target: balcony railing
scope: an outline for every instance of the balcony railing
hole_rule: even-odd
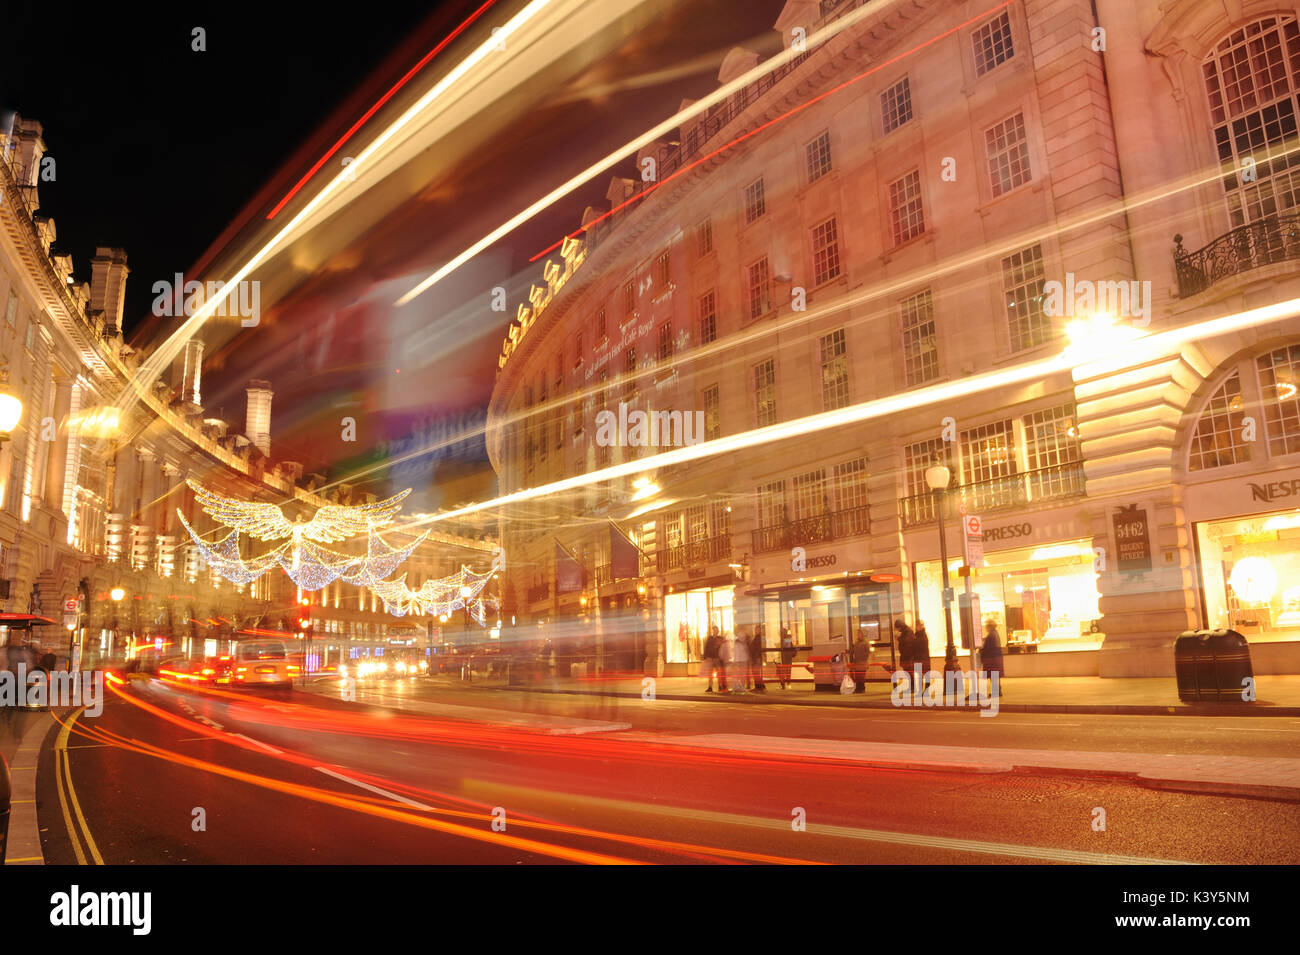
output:
[[[1176,246],[1174,256],[1180,299],[1196,295],[1222,279],[1271,264],[1300,260],[1300,212],[1275,215],[1241,226],[1218,237],[1199,250],[1188,252],[1182,247],[1182,235],[1175,235]]]
[[[948,489],[946,497],[945,518],[954,521],[962,512],[960,505],[965,505],[964,513],[979,514],[1020,507],[1039,502],[1084,496],[1085,482],[1082,462],[1073,462]],[[935,503],[933,493],[928,492],[899,499],[903,527],[910,527],[935,521]]]
[[[660,551],[655,555],[657,570],[659,574],[727,559],[732,556],[730,533],[687,543]]]
[[[836,511],[828,511],[822,514],[781,524],[758,528],[752,531],[752,545],[755,553],[761,553],[789,549],[793,547],[842,539],[867,533],[869,529],[869,514],[867,505]]]

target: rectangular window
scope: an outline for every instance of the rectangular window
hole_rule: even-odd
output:
[[[713,234],[711,222],[711,218],[705,218],[696,228],[696,249],[698,257],[702,257],[713,250]]]
[[[824,411],[846,407],[849,403],[849,394],[845,331],[841,329],[820,337],[820,360]]]
[[[1029,485],[1028,490],[1031,500],[1077,495],[1083,492],[1082,458],[1074,404],[1068,403],[1022,416]]]
[[[729,501],[714,501],[711,505],[711,511],[712,533],[714,537],[720,537],[729,536],[731,532],[731,506]]]
[[[1014,55],[1011,28],[1008,12],[1004,11],[977,29],[972,36],[975,61],[976,75],[981,77]]]
[[[635,282],[630,279],[624,286],[623,294],[624,316],[630,316],[635,312],[636,306],[636,301]]]
[[[1052,337],[1051,321],[1043,312],[1044,271],[1041,246],[1037,244],[1002,258],[1004,300],[1006,304],[1011,351],[1019,351],[1047,343]]]
[[[25,349],[30,353],[34,352],[35,342],[36,338],[37,324],[36,320],[32,318],[27,323],[25,339]]]
[[[682,532],[682,515],[679,510],[665,515],[660,522],[666,549],[673,549],[681,547],[683,543]]]
[[[897,246],[923,233],[925,228],[923,214],[919,170],[914,170],[889,185],[889,202],[892,243]]]
[[[715,384],[704,390],[702,394],[702,403],[704,412],[705,428],[705,440],[713,440],[720,437],[720,403],[719,386]]]
[[[807,181],[813,183],[830,172],[832,168],[829,134],[827,130],[805,146],[805,153]]]
[[[906,76],[880,94],[880,100],[883,130],[887,134],[913,118],[909,79]]]
[[[759,527],[777,527],[782,525],[786,522],[785,505],[785,482],[783,480],[760,486],[757,490],[757,500]]]
[[[717,339],[716,316],[716,301],[715,292],[711,290],[698,299],[698,309],[700,332],[700,344],[708,344],[713,342]]]
[[[624,377],[624,396],[628,397],[636,393],[636,375],[637,363],[635,346],[625,351],[623,367]]]
[[[688,543],[696,543],[708,539],[708,508],[704,505],[696,505],[685,509],[686,534]]]
[[[1256,369],[1266,417],[1269,453],[1275,457],[1300,451],[1300,345],[1283,346],[1256,358]]]
[[[833,217],[814,227],[812,231],[812,240],[814,275],[814,285],[819,286],[840,276],[841,270],[836,219]]]
[[[755,319],[770,311],[770,271],[767,257],[764,257],[748,267],[748,277],[749,315],[751,319]]]
[[[768,359],[753,366],[753,376],[757,426],[762,427],[777,423],[777,416],[774,359]]]
[[[1023,115],[1019,113],[986,130],[985,135],[992,195],[997,197],[1031,180],[1028,149]]]
[[[940,437],[906,446],[904,452],[905,491],[907,495],[903,505],[905,523],[914,523],[934,520],[935,514],[933,494],[925,479],[925,471],[938,461],[948,461],[946,444]]]
[[[835,506],[836,510],[834,534],[836,538],[867,533],[869,529],[868,507],[867,464],[865,456],[834,465]]]
[[[657,332],[658,360],[661,364],[667,362],[673,357],[674,348],[672,324],[670,320],[660,325]]]
[[[583,361],[583,347],[581,331],[575,335],[575,357],[574,366],[575,368],[581,365]]]
[[[826,491],[826,475],[824,469],[818,469],[793,477],[794,507],[794,520],[798,521],[816,517],[825,513],[829,506]]]
[[[1005,419],[960,432],[960,446],[962,483],[966,485],[983,484],[1016,474],[1016,462],[1014,432],[1011,420]],[[980,493],[980,489],[974,489],[977,506],[981,503],[994,504],[987,493]],[[990,489],[983,489],[996,491],[996,485]]]
[[[602,306],[597,313],[595,321],[595,329],[594,338],[595,342],[599,343],[607,340],[607,322],[606,309]]]
[[[9,293],[6,310],[6,321],[11,326],[15,325],[16,314],[18,302],[18,298],[11,288]]]
[[[900,319],[906,382],[909,386],[920,385],[937,377],[939,372],[936,329],[934,317],[931,290],[927,289],[900,302]]]
[[[764,180],[760,178],[744,188],[744,206],[745,224],[751,224],[766,213],[765,200]]]
[[[656,258],[654,262],[654,274],[655,288],[658,290],[663,290],[667,288],[670,282],[670,256],[668,250],[664,250]]]

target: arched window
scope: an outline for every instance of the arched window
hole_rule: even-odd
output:
[[[1231,33],[1218,44],[1202,63],[1231,227],[1240,226],[1300,206],[1300,151],[1296,151],[1300,92],[1300,28],[1294,15],[1264,17]]]
[[[1300,453],[1300,341],[1236,362],[1230,374],[1214,392],[1202,410],[1191,435],[1188,451],[1188,470],[1193,472]]]
[[[1190,443],[1189,470],[1196,471],[1239,463],[1251,460],[1249,444],[1244,440],[1244,406],[1239,373],[1234,372],[1214,393],[1198,421]]]

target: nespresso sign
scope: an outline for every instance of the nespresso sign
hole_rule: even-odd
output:
[[[987,542],[997,542],[1031,536],[1033,532],[1033,525],[1029,522],[1021,522],[1012,524],[994,527],[986,527],[983,531],[983,540]]]
[[[1261,483],[1248,482],[1253,500],[1267,502],[1300,496],[1300,478],[1284,481]]]

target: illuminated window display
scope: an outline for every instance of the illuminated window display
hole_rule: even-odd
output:
[[[1055,544],[986,554],[986,567],[976,569],[971,588],[979,598],[982,621],[996,623],[1005,645],[1011,652],[1028,651],[1040,652],[1099,649],[1102,643],[1097,578],[1091,541],[1083,539]],[[943,656],[946,641],[942,602],[942,584],[939,560],[915,564],[918,619],[925,623],[933,655]],[[950,584],[959,595],[965,588],[965,580],[956,576],[961,561],[950,561]],[[954,601],[952,609],[955,642],[961,655],[958,606]]]
[[[665,662],[670,663],[698,662],[702,657],[702,650],[710,626],[717,625],[724,634],[734,629],[734,587],[704,588],[665,595]]]
[[[1300,639],[1300,510],[1254,517],[1201,523],[1196,525],[1207,625],[1211,629],[1234,629],[1256,642]]]

